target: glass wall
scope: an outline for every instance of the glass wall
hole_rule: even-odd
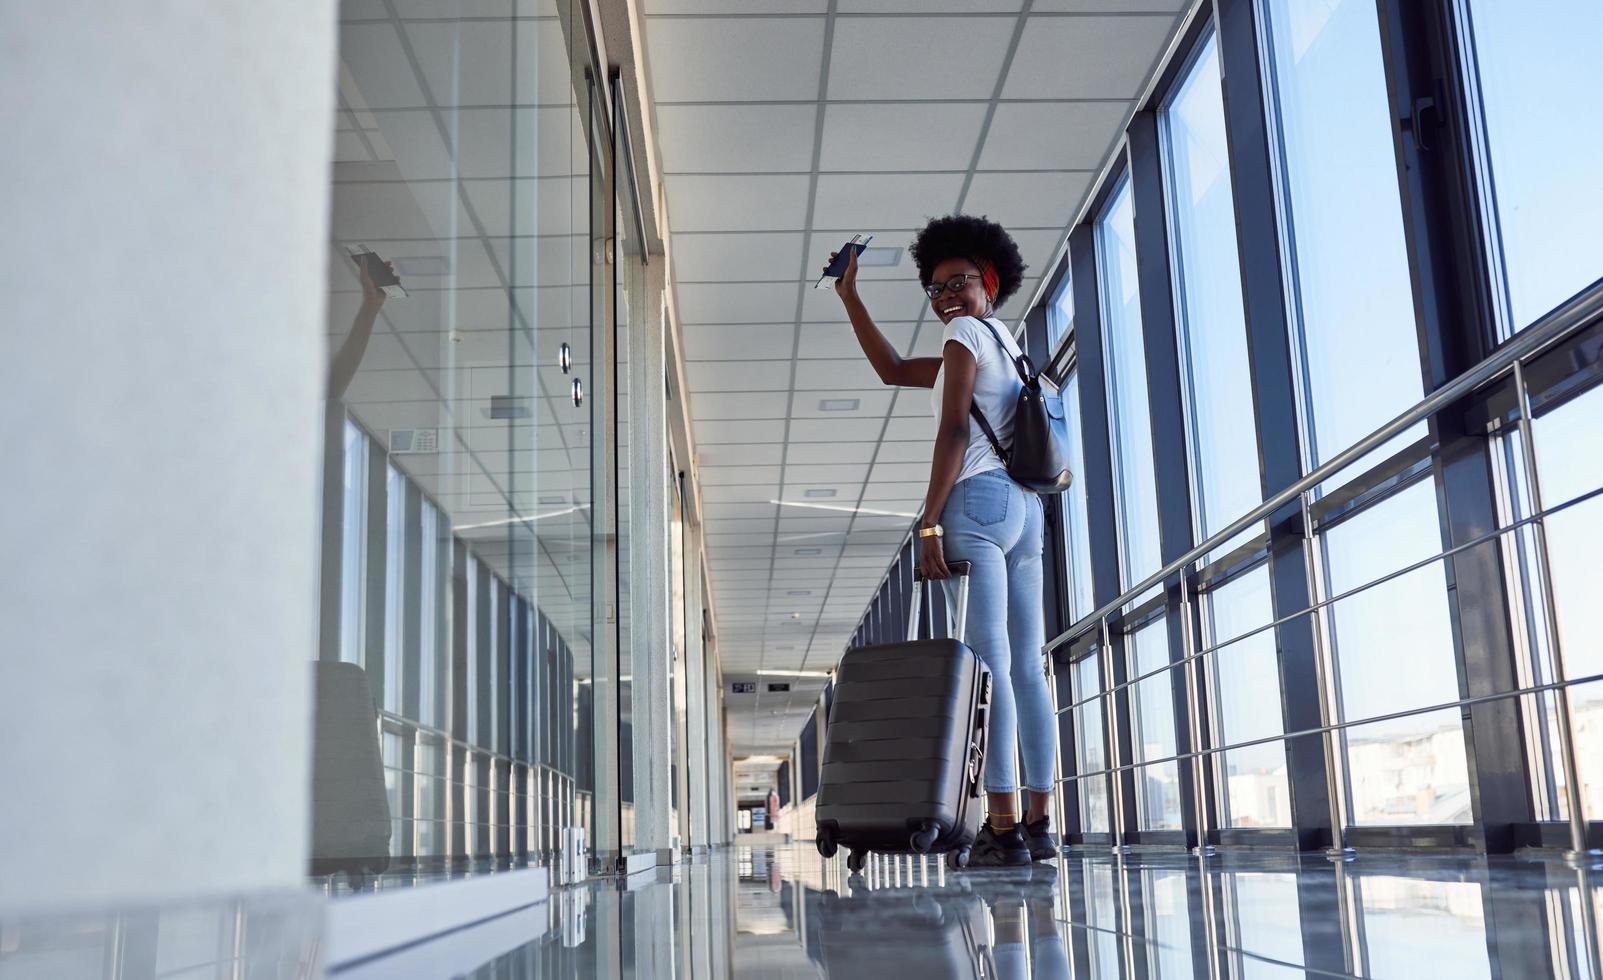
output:
[[[1173,759],[1177,752],[1174,706],[1174,688],[1178,672],[1166,669],[1169,662],[1166,620],[1161,617],[1126,636],[1127,675],[1131,680],[1131,739],[1134,757],[1138,819],[1140,830],[1180,830],[1182,801],[1179,785],[1179,763]]]
[[[1595,840],[1603,827],[1603,660],[1597,656],[1600,525],[1597,425],[1603,264],[1580,242],[1603,201],[1580,162],[1599,157],[1596,132],[1565,113],[1603,80],[1577,48],[1597,13],[1562,0],[1511,13],[1481,0],[1446,3],[1447,18],[1391,17],[1359,1],[1225,0],[1195,12],[1158,89],[1137,110],[1158,115],[1159,167],[1136,172],[1116,165],[1090,196],[1054,276],[1062,285],[1039,301],[1076,425],[1075,489],[1052,500],[1060,532],[1064,634],[1053,643],[1074,702],[1058,730],[1075,745],[1063,764],[1078,798],[1066,832],[1172,844],[1172,830],[1209,831],[1213,843],[1381,844],[1574,843],[1561,822],[1578,803]],[[1557,346],[1522,358],[1463,403],[1424,419],[1284,506],[1266,527],[1220,543],[1160,587],[1166,607],[1126,594],[1124,615],[1094,622],[1093,571],[1128,588],[1160,568],[1159,522],[1190,517],[1201,542],[1259,504],[1267,479],[1285,486],[1343,453],[1425,397],[1425,377],[1515,337],[1493,356],[1507,357],[1535,324]],[[1463,92],[1472,132],[1393,111],[1444,42],[1465,45]],[[1143,312],[1174,301],[1179,391],[1148,390],[1164,337],[1144,336]],[[1218,824],[1201,828],[1173,760],[1201,737]],[[1176,730],[1179,682],[1169,664],[1200,653],[1199,731]],[[1465,194],[1418,194],[1409,165],[1468,175]],[[1167,254],[1134,236],[1135,202],[1160,201]],[[1134,810],[1111,797],[1104,771],[1127,737]],[[1075,347],[1094,316],[1105,376],[1080,376]],[[1169,295],[1144,295],[1137,262],[1168,261]],[[1187,466],[1154,467],[1154,446],[1185,446]],[[1170,416],[1152,407],[1180,398],[1184,432],[1154,430]],[[1123,638],[1122,665],[1093,652],[1104,634]],[[1106,696],[1111,665],[1132,679],[1125,697]],[[1530,779],[1530,808],[1507,789],[1510,775]],[[1497,295],[1489,311],[1455,297]],[[1096,288],[1068,288],[1070,265]],[[1333,724],[1325,752],[1304,751]],[[1574,786],[1562,748],[1574,741]],[[1490,536],[1493,509],[1505,534]]]
[[[1441,564],[1433,562],[1337,601],[1330,608],[1330,642],[1335,657],[1341,720],[1351,722],[1457,700],[1459,690],[1445,576]],[[1471,815],[1461,711],[1455,708],[1356,726],[1346,733],[1353,823],[1387,825],[1468,823]],[[1429,481],[1421,481],[1329,529],[1323,536],[1329,593],[1338,597],[1442,552],[1434,489]]]
[[[1597,179],[1597,162],[1603,158],[1603,127],[1578,121],[1573,108],[1603,104],[1603,67],[1598,64],[1591,40],[1603,34],[1603,7],[1589,0],[1553,0],[1515,5],[1488,0],[1467,0],[1472,52],[1482,120],[1481,146],[1494,246],[1501,258],[1500,277],[1507,313],[1499,328],[1504,335],[1522,329],[1603,275],[1595,245],[1596,229],[1603,224],[1603,192]]]
[[[1268,568],[1262,565],[1203,593],[1203,637],[1213,652],[1206,660],[1211,688],[1216,691],[1213,723],[1219,744],[1239,744],[1283,733],[1280,680],[1274,633],[1261,628],[1273,621]],[[1216,782],[1222,789],[1219,808],[1223,827],[1290,827],[1285,745],[1275,741],[1225,751],[1214,757]]]
[[[1216,38],[1210,33],[1201,42],[1196,57],[1161,116],[1171,235],[1171,253],[1189,443],[1194,517],[1199,540],[1225,528],[1262,500],[1257,453],[1233,202]]]
[[[592,331],[609,325],[591,296],[598,278],[610,289],[609,268],[591,246],[598,207],[612,208],[604,144],[606,109],[585,78],[583,37],[577,64],[564,26],[585,23],[564,0],[515,0],[486,16],[468,16],[453,3],[425,2],[377,7],[347,2],[341,10],[328,302],[330,352],[328,477],[341,489],[323,504],[325,567],[339,570],[324,586],[325,629],[316,686],[313,871],[337,887],[364,887],[368,875],[386,871],[399,881],[543,861],[559,843],[561,826],[585,823],[594,789],[592,649],[615,649],[595,641],[593,576],[610,567],[593,542],[612,529],[607,489],[617,476],[594,468],[613,447],[594,395],[613,392]]]
[[[1333,457],[1419,400],[1423,393],[1411,286],[1376,5],[1358,0],[1311,4],[1290,0],[1264,0],[1268,29],[1272,119],[1278,133],[1291,314],[1300,359],[1306,450],[1310,467]],[[1424,435],[1423,423],[1398,443]]]
[[[1115,492],[1121,548],[1120,560],[1122,585],[1133,586],[1161,566],[1153,454],[1142,331],[1141,305],[1136,264],[1133,197],[1127,176],[1119,182],[1096,222],[1097,251],[1101,273],[1103,344],[1106,362],[1111,444],[1114,458]]]
[[[1083,445],[1078,371],[1071,368],[1061,387],[1067,428],[1070,435],[1069,466],[1075,478],[1068,489],[1061,495],[1063,519],[1063,544],[1067,559],[1064,564],[1069,578],[1066,591],[1070,609],[1070,620],[1076,620],[1096,609],[1091,563],[1088,491],[1085,476],[1085,457]]]
[[[1072,771],[1082,775],[1077,780],[1081,830],[1085,833],[1109,833],[1111,829],[1109,813],[1109,778],[1104,772],[1109,766],[1106,744],[1104,702],[1100,655],[1094,652],[1072,664],[1072,697],[1077,706],[1073,709],[1076,754]]]

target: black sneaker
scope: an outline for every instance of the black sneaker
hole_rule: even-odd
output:
[[[1002,831],[995,830],[987,819],[980,829],[972,846],[968,864],[970,868],[1028,867],[1032,864],[1031,852],[1018,826]]]
[[[1050,832],[1049,817],[1044,816],[1036,821],[1023,825],[1023,830],[1032,859],[1037,862],[1054,859],[1061,855],[1061,849],[1058,837]]]

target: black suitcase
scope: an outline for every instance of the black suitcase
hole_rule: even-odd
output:
[[[966,613],[968,562],[949,563],[959,581],[956,639],[915,639],[924,582],[920,574],[911,605],[908,642],[862,647],[845,652],[837,671],[835,695],[827,723],[825,748],[815,813],[818,849],[825,858],[833,857],[840,846],[849,847],[848,868],[860,872],[869,852],[947,853],[950,866],[965,867],[985,809],[981,785],[992,682],[988,668],[960,638]]]

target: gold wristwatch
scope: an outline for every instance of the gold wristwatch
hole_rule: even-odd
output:
[[[919,538],[938,537],[944,537],[944,532],[941,525],[937,524],[926,528],[920,528],[917,533]]]

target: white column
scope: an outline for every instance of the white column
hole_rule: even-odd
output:
[[[630,452],[631,576],[630,609],[633,674],[631,707],[635,782],[635,824],[637,852],[669,847],[669,814],[671,803],[669,752],[673,707],[670,681],[671,571],[667,471],[666,393],[663,378],[665,359],[665,328],[660,312],[664,264],[658,257],[646,267],[646,296],[654,298],[648,309],[635,312],[629,325],[630,361],[628,400],[630,407]]]
[[[6,200],[0,262],[5,324],[0,330],[0,417],[5,417],[6,491],[0,521],[6,556],[0,600],[0,910],[75,907],[298,886],[306,873],[311,661],[316,657],[318,497],[325,362],[324,313],[336,25],[334,0],[283,4],[225,0],[132,4],[65,0],[0,6],[0,115],[7,123],[0,177]]]

